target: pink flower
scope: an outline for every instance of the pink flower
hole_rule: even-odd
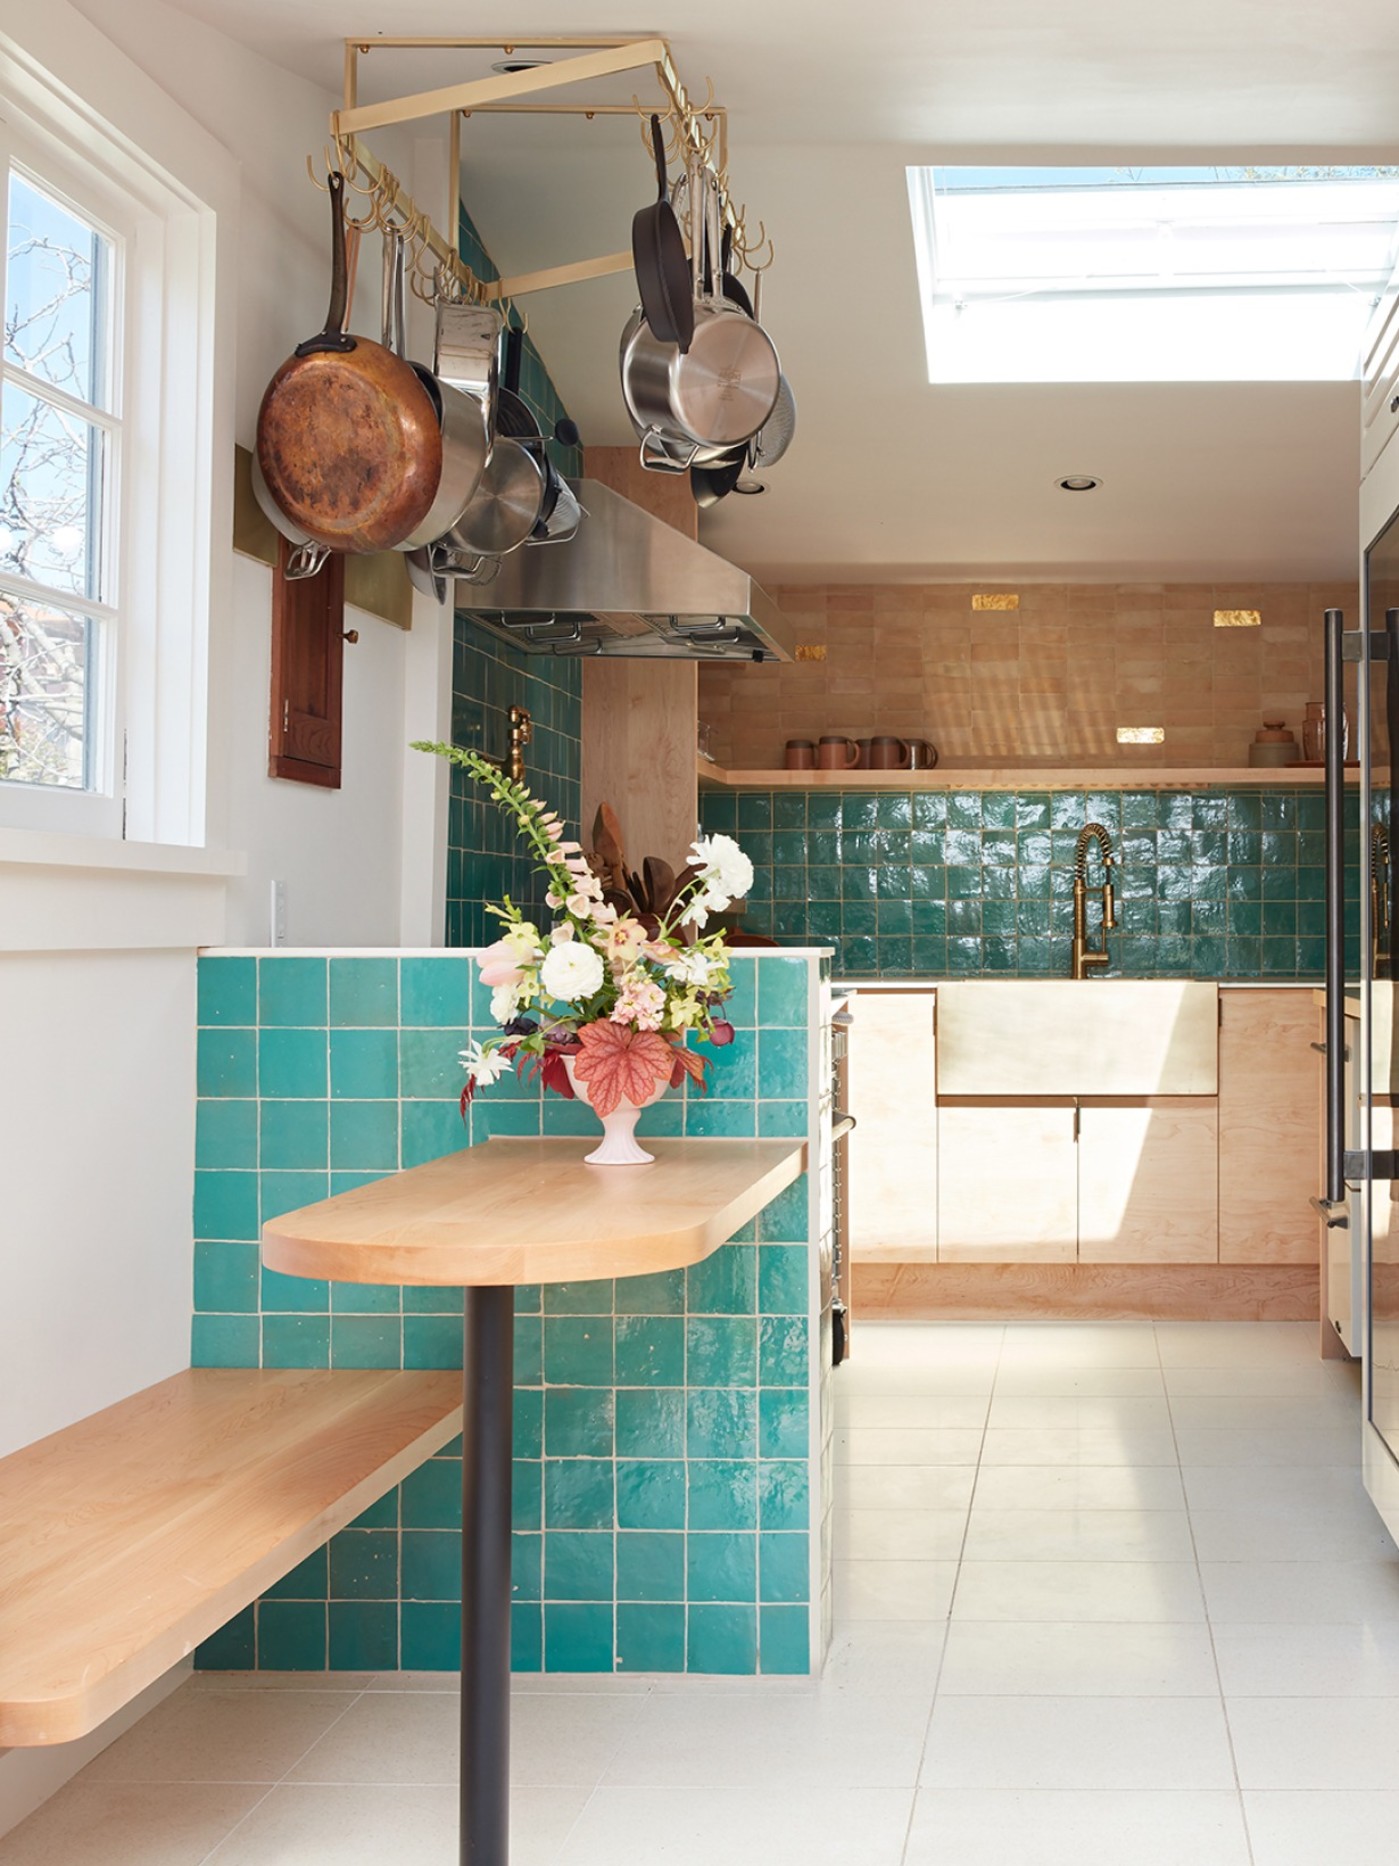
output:
[[[478,957],[479,973],[482,983],[489,987],[514,986],[523,981],[524,973],[520,965],[518,949],[508,941],[502,939],[485,949]]]

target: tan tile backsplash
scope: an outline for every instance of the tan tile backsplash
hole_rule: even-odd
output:
[[[771,591],[803,646],[826,651],[788,664],[701,666],[699,683],[700,718],[711,723],[717,759],[735,770],[779,768],[786,739],[841,731],[855,738],[877,732],[926,738],[938,746],[943,766],[1104,764],[1130,768],[1246,765],[1248,746],[1265,717],[1284,720],[1300,739],[1305,702],[1321,693],[1321,616],[1327,605],[1357,612],[1354,584],[1019,585],[1017,610],[973,608],[984,584],[920,586],[780,586]],[[1165,728],[1160,744],[1120,745],[1116,728],[1146,723]],[[1216,610],[1261,611],[1261,627],[1215,628]]]

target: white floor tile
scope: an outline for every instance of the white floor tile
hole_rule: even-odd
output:
[[[1007,1330],[1001,1325],[976,1323],[883,1323],[859,1324],[858,1341],[853,1345],[850,1368],[880,1368],[942,1369],[961,1366],[997,1366]]]
[[[1250,1866],[1238,1795],[1206,1792],[1080,1793],[1069,1791],[919,1791],[904,1866]]]
[[[912,1621],[941,1621],[947,1617],[957,1573],[957,1562],[906,1560],[837,1560],[833,1562],[835,1612],[838,1623],[855,1620]]]
[[[1306,1465],[1293,1467],[1261,1464],[1199,1466],[1184,1461],[1182,1470],[1187,1506],[1191,1509],[1265,1508],[1272,1509],[1355,1507],[1369,1502],[1359,1471],[1349,1466]]]
[[[1157,1466],[1060,1464],[1056,1465],[982,1467],[977,1475],[974,1502],[979,1509],[1128,1509],[1184,1511],[1185,1497],[1178,1468],[1173,1464]]]
[[[836,1510],[833,1538],[836,1556],[855,1559],[888,1559],[909,1558],[957,1561],[961,1554],[968,1521],[967,1511],[867,1510]]]
[[[781,1792],[764,1788],[715,1787],[711,1788],[604,1788],[592,1796],[552,1866],[715,1866],[716,1860],[743,1866],[900,1866],[912,1797],[908,1790],[848,1789],[829,1795],[813,1795],[808,1788]]]
[[[1399,1732],[1399,1699],[1293,1697],[1275,1700],[1246,1697],[1225,1700],[1241,1787],[1245,1790],[1386,1790],[1395,1784],[1395,1737]]]
[[[1161,1365],[1168,1371],[1174,1367],[1203,1367],[1234,1368],[1246,1366],[1304,1365],[1318,1360],[1316,1323],[1224,1322],[1220,1323],[1160,1322],[1154,1326]]]
[[[989,1394],[956,1396],[940,1395],[904,1395],[856,1393],[844,1394],[837,1389],[835,1415],[839,1426],[866,1428],[955,1428],[980,1430],[985,1425],[990,1403]]]
[[[1001,1365],[997,1372],[994,1389],[996,1397],[1160,1397],[1167,1391],[1161,1370],[1156,1365],[1117,1367],[1080,1367],[1070,1364],[1031,1362]]]
[[[323,1690],[193,1690],[183,1685],[87,1766],[81,1780],[102,1781],[277,1783],[358,1700],[355,1695]]]
[[[1370,1623],[1399,1621],[1399,1564],[1381,1562],[1210,1562],[1199,1565],[1211,1621],[1227,1622]]]
[[[1217,1697],[1219,1689],[1208,1627],[1204,1624],[1036,1623],[957,1620],[949,1624],[938,1687],[940,1697],[969,1695],[1026,1696],[1051,1695]]]
[[[1359,1417],[1353,1425],[1291,1430],[1202,1428],[1178,1426],[1175,1435],[1182,1466],[1242,1465],[1247,1466],[1280,1465],[1292,1470],[1309,1465],[1359,1466],[1361,1441]]]
[[[1301,1792],[1245,1793],[1244,1806],[1255,1866],[1322,1866],[1333,1860],[1340,1866],[1393,1866],[1399,1822],[1399,1791],[1373,1792]]]
[[[1315,1394],[1303,1397],[1265,1396],[1227,1396],[1187,1397],[1173,1394],[1170,1403],[1170,1417],[1178,1432],[1201,1428],[1250,1431],[1308,1432],[1319,1429],[1351,1432],[1358,1440],[1361,1423],[1360,1407],[1349,1395]]]
[[[1360,1398],[1359,1366],[1314,1360],[1294,1362],[1288,1361],[1260,1366],[1231,1364],[1223,1367],[1168,1366],[1163,1369],[1165,1388],[1172,1399],[1211,1397],[1352,1398],[1358,1406]]]
[[[1004,1394],[998,1386],[992,1400],[988,1424],[991,1429],[1060,1427],[1109,1429],[1144,1428],[1169,1431],[1173,1419],[1163,1394],[1148,1396],[1060,1396]]]
[[[884,1692],[920,1697],[930,1705],[937,1682],[948,1626],[945,1620],[920,1623],[846,1620],[836,1627],[819,1688],[864,1693]]]
[[[798,1697],[751,1693],[715,1698],[671,1696],[653,1698],[644,1719],[629,1730],[601,1777],[603,1787],[766,1787],[777,1791],[796,1788],[911,1788],[917,1781],[929,1709],[922,1696],[810,1692]]]
[[[0,1840],[0,1861],[5,1866],[118,1866],[126,1861],[138,1866],[198,1866],[268,1791],[263,1785],[114,1783],[80,1778],[68,1784],[18,1827]]]
[[[1392,1560],[1398,1552],[1377,1512],[1367,1501],[1362,1504],[1270,1510],[1250,1508],[1191,1511],[1190,1517],[1198,1557],[1203,1561],[1270,1561]]]
[[[857,1396],[906,1398],[927,1397],[965,1397],[987,1399],[997,1378],[995,1358],[947,1364],[938,1362],[923,1366],[885,1365],[862,1358],[843,1364],[834,1376],[834,1391],[839,1399]],[[863,1357],[863,1346],[855,1350]]]
[[[1118,1323],[1081,1324],[1063,1323],[1025,1324],[1007,1329],[1001,1355],[1001,1367],[1006,1369],[1031,1365],[1084,1368],[1133,1367],[1157,1368],[1160,1363],[1152,1324]]]
[[[977,1476],[975,1465],[838,1465],[834,1471],[834,1502],[837,1510],[885,1509],[952,1510],[965,1512],[970,1507]]]
[[[1234,1778],[1223,1708],[1217,1698],[1071,1696],[939,1698],[933,1712],[920,1780],[924,1788],[1061,1789],[1085,1791],[1232,1790]]]
[[[1122,1465],[1169,1465],[1176,1461],[1176,1445],[1169,1427],[1154,1428],[1127,1426],[1049,1426],[1023,1429],[987,1428],[982,1456],[983,1466],[1049,1464]]]
[[[1148,1623],[1197,1622],[1205,1618],[1198,1577],[1193,1563],[1137,1562],[963,1561],[953,1607],[953,1619],[1035,1621],[1059,1619]]]
[[[833,1442],[836,1464],[955,1465],[974,1466],[980,1457],[983,1433],[979,1427],[974,1429],[944,1428],[838,1428]]]
[[[1237,1625],[1215,1622],[1213,1632],[1222,1689],[1227,1697],[1399,1697],[1399,1623],[1376,1622],[1365,1624],[1283,1624]]]
[[[438,1866],[457,1857],[458,1799],[455,1787],[285,1785],[274,1790],[210,1857],[210,1866],[385,1866]],[[552,1788],[522,1791],[512,1795],[512,1866],[553,1866],[589,1795],[585,1789]]]
[[[972,1510],[965,1548],[966,1560],[1149,1561],[1193,1562],[1194,1554],[1189,1521],[1183,1512],[1120,1510],[993,1510],[978,1506]]]

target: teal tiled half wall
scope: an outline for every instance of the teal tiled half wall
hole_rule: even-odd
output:
[[[1321,788],[1242,787],[1201,791],[1010,792],[706,791],[700,795],[703,828],[735,835],[756,865],[744,929],[800,944],[831,943],[838,976],[1058,976],[1067,972],[1072,928],[1072,863],[1077,832],[1089,819],[1103,823],[1113,840],[1119,930],[1108,939],[1114,975],[1320,979],[1324,965],[1324,803]],[[1353,899],[1359,876],[1355,792],[1349,795],[1347,871]],[[1090,929],[1098,924],[1097,861],[1090,857]]]
[[[804,1674],[813,1661],[813,1483],[820,1440],[814,1414],[819,1204],[807,1177],[782,1194],[736,1239],[689,1271],[518,1291],[513,1651],[517,1670]],[[261,1267],[257,1240],[261,1219],[501,1134],[596,1134],[591,1111],[503,1079],[460,1119],[458,1054],[467,1032],[492,1033],[487,999],[466,953],[413,955],[208,954],[200,958],[193,1363],[202,1366],[457,1368],[463,1356],[460,1291],[328,1283],[283,1276]],[[219,1669],[453,1669],[459,1661],[460,1442],[426,1463],[199,1649],[198,1664]],[[808,1136],[814,1118],[812,1032],[819,962],[783,954],[735,961],[734,1045],[715,1052],[710,1096],[672,1094],[642,1115],[642,1134]]]

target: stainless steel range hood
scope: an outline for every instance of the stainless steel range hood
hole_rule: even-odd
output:
[[[730,661],[789,661],[794,658],[795,636],[779,609],[748,574],[598,481],[585,478],[570,482],[586,515],[575,537],[564,543],[532,545],[505,558],[495,579],[478,588],[459,581],[455,592],[457,610],[527,653]]]

